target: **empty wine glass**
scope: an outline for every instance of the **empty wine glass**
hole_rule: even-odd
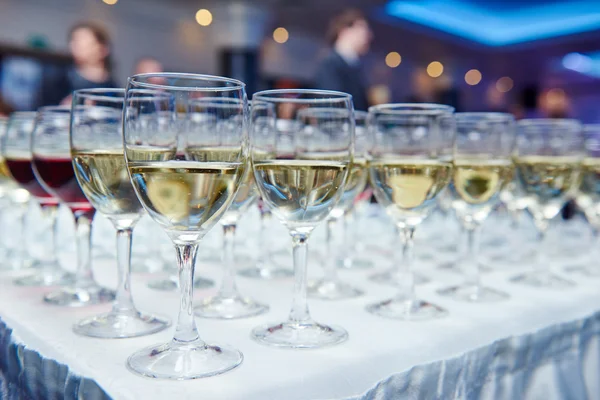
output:
[[[223,248],[222,257],[223,279],[218,293],[214,296],[206,298],[199,302],[195,308],[195,315],[207,318],[230,319],[247,317],[261,314],[268,311],[268,307],[240,294],[235,282],[235,235],[238,221],[243,214],[256,200],[257,194],[252,172],[248,169],[245,173],[236,195],[231,204],[220,220],[223,230]],[[207,132],[211,132],[223,147],[226,142],[238,147],[239,133],[242,126],[242,120],[246,116],[240,114],[239,99],[215,98],[203,98],[191,102],[192,113],[189,129],[198,131],[204,137],[208,136]],[[217,161],[229,162],[233,153],[225,147],[213,149],[203,148],[202,156],[210,157]]]
[[[70,118],[71,112],[70,107],[60,107],[51,106],[41,108],[38,113],[36,125],[33,135],[31,146],[33,158],[33,170],[39,182],[46,191],[54,196],[70,208],[75,218],[76,230],[78,264],[73,284],[49,293],[44,296],[44,301],[48,303],[63,306],[82,306],[113,301],[115,297],[114,291],[99,286],[94,279],[91,266],[91,237],[92,219],[96,211],[84,195],[76,179],[71,157],[69,140]]]
[[[128,358],[128,366],[132,371],[148,377],[179,380],[200,378],[219,374],[235,368],[242,362],[243,356],[238,350],[227,346],[208,344],[200,338],[194,318],[193,295],[194,268],[199,243],[206,234],[223,216],[233,200],[243,180],[247,166],[247,103],[244,83],[233,79],[193,74],[160,73],[136,75],[128,79],[124,111],[124,143],[127,165],[138,199],[152,218],[163,228],[174,244],[177,255],[181,295],[178,320],[173,339],[169,342],[139,350]],[[226,110],[213,109],[213,117],[220,121],[238,116],[235,128],[222,137],[218,131],[195,129],[195,100],[204,97],[219,98],[237,105]],[[155,91],[161,99],[148,100],[147,91]]]
[[[143,209],[136,196],[127,171],[123,149],[122,118],[124,99],[124,89],[99,89],[74,90],[72,97],[70,140],[71,152],[76,178],[85,195],[94,208],[108,218],[116,229],[118,280],[116,299],[111,311],[85,319],[77,323],[73,328],[76,333],[87,336],[106,338],[123,338],[141,336],[161,331],[171,324],[168,319],[140,312],[135,307],[131,294],[131,250],[133,229],[143,214]],[[148,101],[160,101],[162,97],[149,95]],[[157,160],[161,160],[160,153],[156,152]]]
[[[436,198],[443,190],[450,180],[452,167],[452,151],[455,135],[453,107],[433,104],[386,104],[369,108],[369,121],[373,143],[370,153],[369,166],[370,181],[373,187],[375,197],[398,227],[403,250],[402,267],[404,278],[396,296],[388,300],[367,306],[367,311],[384,317],[408,320],[422,320],[445,316],[447,311],[436,305],[416,298],[414,280],[412,271],[413,255],[413,237],[416,229],[436,206]]]
[[[16,285],[29,286],[52,286],[67,283],[70,278],[69,274],[60,267],[56,252],[57,241],[56,236],[58,201],[55,197],[41,186],[35,176],[32,161],[32,139],[35,129],[44,129],[38,120],[36,128],[36,113],[13,113],[8,124],[6,135],[4,139],[3,152],[6,165],[13,179],[33,196],[41,208],[44,221],[51,226],[51,246],[44,260],[33,260],[27,264],[36,269],[33,273],[15,280]],[[21,208],[23,231],[26,227],[27,203],[23,203]],[[32,245],[25,240],[27,248]]]
[[[318,224],[325,220],[341,198],[346,180],[353,161],[354,125],[353,107],[351,96],[340,92],[311,90],[270,90],[256,93],[253,97],[251,117],[251,160],[256,184],[261,196],[266,204],[289,231],[292,237],[295,277],[294,298],[289,318],[283,322],[259,326],[253,329],[252,337],[260,343],[274,346],[298,348],[313,348],[336,344],[348,339],[347,332],[342,328],[321,324],[312,320],[307,306],[307,242],[311,233]],[[271,124],[272,129],[261,129],[261,123]]]
[[[512,161],[516,135],[514,125],[514,118],[511,114],[497,113],[456,113],[455,117],[456,121],[456,139],[454,150],[451,191],[453,197],[452,206],[467,236],[467,246],[460,261],[461,267],[468,281],[464,284],[442,289],[437,293],[461,300],[475,302],[486,302],[502,300],[508,298],[507,293],[481,285],[479,253],[479,240],[481,227],[494,207],[498,204],[500,192],[512,179],[514,172]]]
[[[524,192],[530,199],[528,206],[538,233],[536,259],[532,270],[512,278],[513,282],[525,284],[530,286],[562,289],[574,286],[574,282],[557,275],[551,271],[550,262],[545,256],[547,231],[551,220],[558,215],[568,198],[577,190],[579,183],[579,175],[584,154],[584,139],[581,124],[575,120],[565,119],[525,119],[517,123],[518,138],[517,143],[518,154],[515,161],[518,180]]]

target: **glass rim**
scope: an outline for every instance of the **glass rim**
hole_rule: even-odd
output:
[[[352,95],[344,92],[338,91],[315,89],[271,89],[257,92],[253,94],[251,101],[255,100],[270,103],[315,103],[342,102],[352,100]],[[278,95],[287,95],[294,94],[309,94],[325,96],[331,96],[331,98],[322,97],[310,98],[281,97]]]
[[[33,119],[37,117],[38,112],[34,111],[15,111],[9,115],[8,120],[17,119]]]
[[[107,101],[114,102],[123,102],[125,97],[126,90],[122,88],[89,88],[87,89],[78,89],[73,92],[73,103],[77,97],[78,98],[97,100]],[[122,97],[116,97],[106,96],[106,94],[118,94]]]
[[[156,89],[165,89],[175,91],[206,91],[221,92],[239,90],[245,89],[245,83],[236,79],[213,75],[186,73],[181,73],[166,72],[162,73],[151,73],[137,74],[127,78],[128,87],[131,86],[142,87]],[[177,86],[158,84],[139,81],[142,78],[154,78],[178,78],[209,82],[226,82],[234,85],[231,86],[212,87],[192,86]],[[130,91],[127,87],[126,92]]]
[[[44,106],[39,108],[37,114],[40,114],[39,115],[52,112],[53,113],[60,113],[62,114],[66,112],[71,113],[71,108],[70,106],[60,105],[54,105],[52,106]]]
[[[528,119],[522,119],[516,122],[519,128],[536,127],[549,127],[582,128],[582,124],[578,120],[571,118],[532,118]]]
[[[358,118],[362,118],[366,119],[368,116],[368,112],[360,110],[354,110],[354,114],[355,120],[358,116]]]
[[[595,123],[591,124],[583,124],[583,130],[586,131],[592,130],[596,130],[600,131],[600,123]]]
[[[428,115],[436,115],[442,113],[454,114],[455,110],[452,106],[434,103],[386,103],[369,107],[368,112],[370,114],[378,113],[394,115],[394,114],[403,115],[415,114]]]
[[[514,116],[510,113],[498,112],[458,112],[453,114],[457,120],[478,117],[485,118],[493,122],[498,121],[513,121],[515,120]]]

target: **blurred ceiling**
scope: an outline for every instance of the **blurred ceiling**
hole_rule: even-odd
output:
[[[586,32],[600,29],[600,0],[529,0],[525,1],[479,0],[390,0],[385,6],[384,11],[387,15],[402,20],[425,26],[489,46],[504,46]]]

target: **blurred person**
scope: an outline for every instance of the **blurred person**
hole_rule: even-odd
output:
[[[352,95],[355,109],[366,111],[368,107],[367,90],[364,75],[361,68],[360,57],[365,55],[369,50],[373,36],[365,15],[359,10],[350,9],[343,12],[332,20],[329,27],[327,37],[332,48],[325,58],[319,64],[314,79],[315,86],[321,89],[342,91]]]
[[[520,119],[539,118],[543,117],[543,116],[539,108],[539,98],[540,96],[538,87],[534,85],[530,85],[523,88],[519,96],[519,102],[513,112],[516,119]]]
[[[150,57],[142,57],[136,62],[134,70],[134,75],[140,74],[153,73],[164,73],[164,68],[161,62],[154,58]]]
[[[41,101],[42,105],[70,104],[72,91],[80,89],[97,88],[113,88],[117,87],[113,77],[113,68],[111,56],[111,41],[108,32],[101,26],[92,22],[83,22],[72,27],[69,33],[69,49],[74,61],[73,65],[48,82],[44,82],[42,90]]]

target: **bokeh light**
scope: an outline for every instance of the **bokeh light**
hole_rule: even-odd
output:
[[[205,9],[201,9],[197,11],[195,18],[198,24],[202,26],[209,26],[212,22],[213,18],[212,14],[209,10]]]
[[[402,60],[401,56],[398,52],[392,51],[394,52],[389,52],[386,57],[385,60],[386,65],[391,68],[395,68],[399,66],[400,65]]]
[[[465,82],[469,85],[473,86],[478,84],[480,83],[482,79],[482,75],[480,71],[476,69],[470,69],[465,75]]]
[[[278,43],[282,44],[287,42],[289,38],[289,35],[288,30],[282,27],[279,27],[274,30],[273,35],[273,39]]]
[[[433,61],[428,65],[427,70],[427,74],[431,77],[436,78],[442,75],[444,68],[442,63],[438,61]]]

